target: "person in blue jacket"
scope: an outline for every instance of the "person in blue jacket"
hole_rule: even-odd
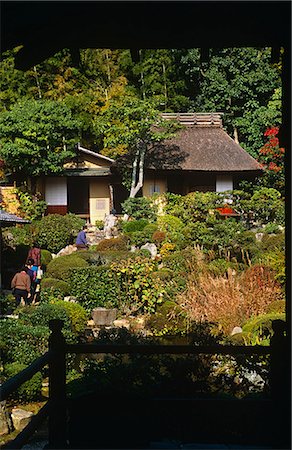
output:
[[[87,229],[86,225],[84,225],[82,230],[79,232],[77,236],[75,246],[76,244],[77,249],[81,249],[88,248],[88,243],[86,238],[86,234],[85,230]]]

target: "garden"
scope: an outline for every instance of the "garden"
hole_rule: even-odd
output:
[[[64,335],[68,343],[88,342],[153,343],[190,343],[195,345],[217,343],[229,345],[269,345],[272,332],[272,321],[278,319],[285,320],[285,261],[284,204],[279,192],[272,188],[259,188],[249,195],[246,191],[235,191],[223,194],[194,192],[184,196],[168,194],[129,199],[124,202],[123,209],[130,219],[124,222],[121,216],[117,224],[117,236],[100,241],[86,250],[79,250],[65,256],[55,256],[82,227],[83,220],[73,215],[49,215],[25,225],[3,229],[4,276],[8,281],[25,259],[29,247],[35,239],[40,243],[45,273],[41,283],[41,296],[38,304],[16,308],[13,296],[7,288],[1,296],[1,316],[0,327],[2,360],[1,377],[3,381],[18,373],[47,350],[49,331],[48,324],[50,319],[56,318],[64,320]],[[125,360],[113,357],[97,359],[71,357],[67,361],[68,394],[75,395],[100,389],[111,391],[108,375],[114,380],[125,377],[123,388],[134,392],[143,386],[146,391],[155,385],[163,391],[162,383],[166,376],[170,388],[169,376],[174,369],[173,360],[165,357],[156,361],[153,369],[153,359],[144,357]],[[247,363],[235,358],[197,356],[191,361],[182,359],[180,376],[186,376],[185,382],[171,385],[171,391],[189,388],[191,393],[243,397],[257,394],[267,389],[267,363],[255,358]],[[42,403],[47,395],[46,381],[48,375],[45,369],[21,387],[10,400],[12,405]],[[109,327],[96,327],[92,319],[92,310],[100,307],[117,310],[117,320]],[[232,207],[240,214],[235,218],[221,218],[220,211],[227,197],[233,201]],[[104,381],[97,386],[95,382],[97,376]]]

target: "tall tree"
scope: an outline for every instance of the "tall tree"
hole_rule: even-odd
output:
[[[23,179],[36,176],[62,172],[64,160],[75,155],[74,146],[78,139],[80,123],[72,117],[70,109],[63,104],[52,100],[27,100],[21,103],[17,103],[11,110],[0,115],[0,157],[5,163],[5,167],[15,175]]]
[[[112,102],[106,110],[96,118],[95,129],[96,134],[100,135],[103,145],[102,153],[108,156],[113,157],[127,155],[127,158],[123,157],[120,160],[123,166],[131,164],[131,178],[130,197],[135,197],[143,186],[144,176],[144,166],[146,154],[152,149],[154,143],[164,140],[173,136],[179,125],[170,121],[163,120],[159,111],[154,108],[152,104],[147,101],[128,99],[123,102]]]
[[[200,63],[200,70],[191,70],[192,61],[194,67],[198,67],[199,55],[198,51],[190,50],[188,55],[183,60],[184,64],[189,63],[189,72],[197,89],[192,105],[194,110],[210,112],[219,111],[224,113],[224,124],[230,134],[243,145],[252,156],[257,157],[259,150],[263,144],[263,133],[267,126],[275,123],[272,117],[272,111],[266,113],[270,101],[276,89],[280,89],[281,83],[278,66],[271,64],[271,48],[230,48],[228,49],[210,49],[210,63]]]

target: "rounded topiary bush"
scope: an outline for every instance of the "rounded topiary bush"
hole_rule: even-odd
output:
[[[148,220],[144,219],[140,219],[138,220],[134,220],[122,223],[122,231],[126,233],[130,233],[138,231],[142,231],[149,223]]]
[[[48,277],[53,278],[59,279],[64,281],[68,280],[68,277],[71,270],[77,268],[83,268],[88,266],[88,263],[81,257],[78,254],[74,253],[70,255],[62,256],[58,257],[52,260],[47,267],[47,271],[46,273]]]
[[[71,239],[76,236],[84,224],[84,220],[78,217],[71,214],[65,215],[64,216],[57,214],[51,214],[44,217],[39,221],[38,225],[37,238],[39,245],[43,248],[48,250],[53,253],[56,253],[69,244]]]
[[[175,302],[171,301],[166,301],[158,306],[156,312],[148,317],[146,323],[146,327],[150,329],[154,335],[166,335],[164,334],[172,335],[181,334],[185,332],[187,328],[187,320],[181,309]]]
[[[260,315],[246,322],[242,328],[243,331],[252,335],[261,338],[272,336],[273,332],[272,325],[273,320],[281,320],[285,321],[285,314],[281,313],[272,313],[270,314],[266,314]]]
[[[123,251],[127,250],[127,242],[128,240],[126,236],[120,236],[116,238],[105,239],[99,242],[100,243],[96,245],[96,251],[114,250],[119,251]]]
[[[58,301],[54,303],[54,304],[64,309],[66,312],[70,320],[71,324],[71,328],[74,333],[77,334],[83,333],[87,324],[88,316],[88,315],[86,311],[80,304],[71,302],[63,301]]]
[[[45,266],[45,267],[51,262],[52,258],[52,254],[48,250],[42,249],[41,252],[41,264]]]
[[[68,283],[62,280],[57,279],[53,278],[44,278],[42,281],[41,286],[42,284],[42,290],[48,290],[52,292],[52,293],[55,292],[63,294],[64,296],[69,295],[70,291],[70,287]]]

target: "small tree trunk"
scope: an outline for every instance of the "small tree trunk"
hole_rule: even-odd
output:
[[[236,127],[234,125],[234,141],[238,144],[239,144],[238,133],[238,131]]]
[[[146,145],[144,144],[140,144],[137,149],[135,157],[133,164],[132,179],[132,183],[129,197],[134,198],[142,187],[143,187],[144,171],[144,162],[146,150]],[[139,165],[139,170],[138,181],[137,179],[138,163]]]

